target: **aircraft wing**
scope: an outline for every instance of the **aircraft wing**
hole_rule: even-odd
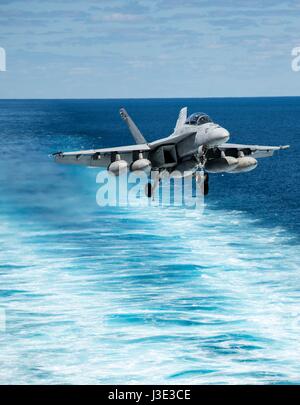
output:
[[[70,164],[74,164],[92,167],[107,167],[111,162],[115,160],[115,154],[120,153],[123,159],[131,163],[133,158],[133,154],[150,150],[150,147],[146,144],[138,144],[136,145],[124,146],[108,148],[98,149],[85,150],[70,152],[58,152],[53,154],[54,159],[57,163]]]
[[[218,146],[218,150],[230,152],[234,154],[238,154],[239,151],[243,152],[246,155],[250,155],[255,158],[258,158],[269,157],[273,155],[274,151],[288,149],[290,145],[280,146],[266,146],[254,145],[234,144],[227,143]]]
[[[53,154],[55,162],[66,164],[74,164],[92,167],[107,167],[111,162],[115,160],[115,155],[119,153],[122,159],[126,160],[130,164],[133,160],[137,158],[139,152],[145,152],[146,156],[149,151],[165,145],[174,145],[189,137],[195,136],[196,132],[192,132],[179,135],[166,137],[153,142],[149,144],[145,143],[133,145],[99,149],[84,150],[69,152],[57,152]]]

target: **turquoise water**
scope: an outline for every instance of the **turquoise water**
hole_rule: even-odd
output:
[[[300,350],[299,197],[299,150],[298,146],[300,98],[269,99],[150,100],[0,101],[0,133],[2,144],[0,167],[1,200],[0,209],[0,309],[6,313],[6,330],[0,331],[0,383],[43,384],[110,383],[114,384],[151,383],[181,384],[300,383]],[[96,203],[96,169],[55,165],[47,155],[56,151],[133,143],[118,115],[118,107],[126,107],[150,141],[169,134],[174,126],[179,108],[185,105],[192,111],[204,110],[232,133],[232,143],[291,144],[293,148],[261,162],[255,171],[241,175],[211,176],[211,186],[204,213],[176,208],[99,208]]]

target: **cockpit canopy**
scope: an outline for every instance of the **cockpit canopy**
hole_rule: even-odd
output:
[[[212,122],[211,118],[206,114],[204,113],[198,112],[200,113],[194,113],[188,117],[185,123],[185,124],[192,125],[200,125]]]

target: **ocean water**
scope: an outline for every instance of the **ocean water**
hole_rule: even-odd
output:
[[[89,100],[0,101],[0,135],[1,143],[0,176],[0,317],[0,384],[132,384],[136,383],[193,384],[283,384],[300,383],[300,346],[299,179],[300,98],[261,98],[256,99]],[[179,108],[186,105],[190,111],[205,111],[218,123],[230,130],[232,143],[290,144],[291,148],[259,162],[257,170],[243,174],[210,176],[210,191],[203,216],[199,211],[180,208],[101,208],[96,205],[97,169],[57,165],[48,156],[51,152],[102,147],[132,143],[131,137],[118,115],[118,108],[125,106],[149,141],[168,135],[175,124]]]

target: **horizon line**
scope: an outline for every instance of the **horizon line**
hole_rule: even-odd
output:
[[[52,97],[48,98],[24,98],[26,97],[18,98],[0,98],[0,101],[35,100],[158,100],[158,99],[162,100],[191,99],[232,99],[267,98],[299,98],[300,96],[292,95],[279,95],[275,96],[225,96],[203,97],[119,97],[121,98],[115,97],[106,97],[102,98],[92,97],[72,97],[60,98],[62,97],[56,98]]]

